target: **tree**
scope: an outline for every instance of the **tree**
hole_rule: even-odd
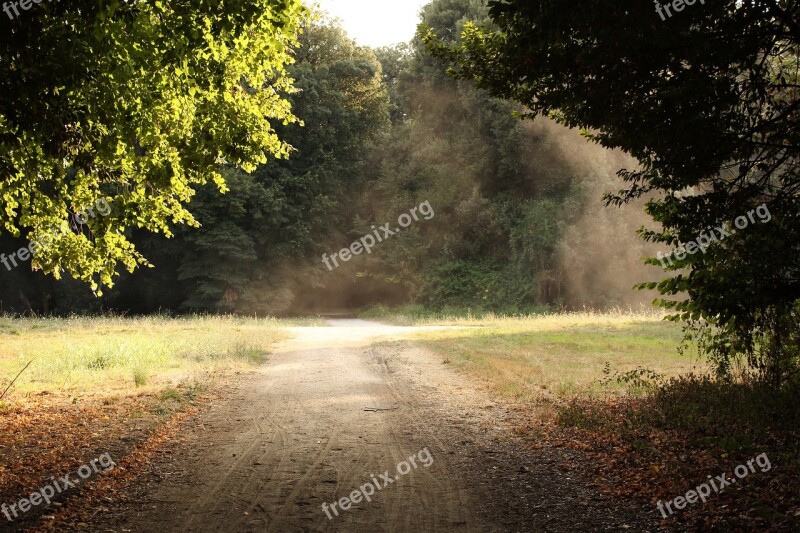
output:
[[[358,210],[363,220],[355,234],[362,235],[427,200],[437,212],[434,219],[413,225],[380,245],[369,255],[349,264],[363,278],[383,286],[390,285],[405,297],[401,299],[436,309],[454,308],[511,312],[525,312],[574,304],[565,288],[564,254],[568,244],[564,230],[579,223],[584,205],[590,202],[588,182],[613,183],[614,175],[598,147],[583,147],[580,142],[562,142],[561,128],[544,122],[535,126],[515,119],[512,112],[520,106],[492,97],[469,80],[455,80],[446,75],[442,62],[429,55],[418,38],[409,49],[384,49],[379,52],[394,103],[399,107],[401,119],[396,114],[392,132],[380,148],[379,180],[367,205]],[[456,44],[466,22],[487,19],[488,11],[480,0],[434,0],[422,10],[422,19],[449,43]],[[620,305],[619,292],[596,304]]]
[[[34,245],[33,267],[59,278],[63,272],[90,283],[93,289],[112,285],[119,264],[130,270],[148,263],[129,240],[130,230],[140,228],[171,236],[171,224],[198,225],[186,206],[198,188],[212,181],[221,192],[226,190],[219,168],[224,164],[252,171],[269,157],[287,157],[290,147],[277,136],[275,126],[296,121],[286,97],[294,88],[285,68],[292,60],[290,53],[307,12],[299,0],[263,0],[222,3],[207,0],[143,1],[134,2],[77,0],[38,4],[14,18],[0,17],[0,142],[0,228],[15,236],[25,235]],[[111,214],[88,218],[82,231],[69,230],[65,225],[77,213],[103,199],[112,206]]]
[[[393,124],[402,122],[407,114],[407,110],[401,106],[399,90],[399,85],[401,77],[408,68],[410,62],[413,56],[413,50],[406,42],[389,47],[382,47],[374,50],[375,55],[381,64],[382,68],[383,81],[386,86],[389,93],[391,103],[390,116]]]
[[[797,370],[800,327],[800,205],[798,99],[798,46],[800,38],[800,3],[790,0],[727,0],[689,6],[662,18],[651,2],[578,0],[566,6],[561,0],[496,0],[490,2],[491,24],[468,24],[458,44],[445,43],[430,30],[422,30],[431,53],[449,62],[453,76],[472,80],[495,96],[512,99],[527,107],[529,116],[547,115],[570,127],[584,129],[584,135],[605,147],[621,149],[637,158],[641,168],[621,172],[629,187],[607,198],[610,203],[622,204],[641,197],[650,197],[646,210],[664,229],[658,232],[640,231],[645,239],[672,246],[690,242],[749,215],[751,224],[688,254],[681,252],[666,268],[678,273],[659,283],[645,284],[672,298],[657,302],[676,312],[673,317],[701,327],[703,346],[725,370],[734,354],[743,354],[777,383]],[[768,223],[755,223],[753,214],[760,207],[770,214]],[[647,261],[658,265],[658,257]]]
[[[358,47],[335,22],[323,21],[305,27],[289,71],[297,89],[289,98],[293,111],[304,123],[277,126],[279,137],[292,146],[292,157],[260,165],[250,173],[225,170],[227,181],[231,191],[223,198],[208,187],[203,188],[192,206],[203,226],[200,230],[181,233],[183,251],[179,269],[180,280],[190,284],[183,303],[185,309],[249,313],[283,313],[294,303],[299,289],[310,287],[321,288],[319,269],[325,269],[319,258],[334,239],[335,232],[350,228],[352,213],[348,207],[354,204],[368,176],[365,167],[371,144],[389,125],[389,98],[381,77],[381,65],[369,49]]]

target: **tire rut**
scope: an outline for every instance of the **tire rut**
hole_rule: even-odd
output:
[[[96,517],[97,531],[273,532],[306,531],[386,532],[425,531],[571,531],[577,523],[571,503],[557,508],[556,515],[532,521],[526,513],[547,504],[549,494],[541,489],[550,483],[562,498],[577,498],[546,457],[532,478],[524,479],[515,473],[520,461],[535,462],[518,451],[519,445],[508,440],[510,414],[472,384],[428,353],[403,340],[421,328],[400,328],[349,319],[333,327],[293,328],[296,338],[279,347],[272,359],[258,372],[243,379],[194,423],[185,425],[185,445],[166,450],[156,466],[179,475],[150,477],[133,486],[129,500]],[[336,502],[383,473],[395,476],[397,465],[426,448],[434,458],[428,468],[418,465],[372,496],[329,519],[322,506]],[[638,512],[631,509],[620,521]]]

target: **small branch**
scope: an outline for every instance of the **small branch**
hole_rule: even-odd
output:
[[[0,400],[2,400],[6,394],[13,385],[25,370],[31,365],[34,360],[33,358],[32,360],[25,365],[25,366],[17,375],[11,382],[8,386],[0,396]]]

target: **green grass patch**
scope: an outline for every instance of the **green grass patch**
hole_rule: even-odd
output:
[[[634,378],[638,370],[645,376],[658,375],[666,378],[707,368],[694,356],[680,355],[678,350],[683,337],[680,327],[653,314],[623,313],[600,314],[583,313],[546,315],[526,317],[506,317],[489,315],[481,317],[456,317],[415,322],[436,325],[445,323],[466,326],[462,329],[423,333],[419,338],[424,345],[442,356],[450,365],[487,382],[497,394],[518,401],[560,400],[581,397],[617,396],[643,393],[642,380],[630,379],[608,379],[613,376]]]
[[[29,361],[34,361],[15,383],[12,392],[18,394],[46,391],[121,391],[151,388],[160,389],[172,383],[201,381],[210,375],[250,368],[266,363],[274,343],[287,336],[281,330],[282,323],[273,319],[255,319],[228,317],[202,317],[176,318],[155,317],[134,319],[118,318],[18,319],[4,318],[0,320],[0,392]]]

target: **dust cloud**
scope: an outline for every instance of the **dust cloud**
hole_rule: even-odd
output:
[[[578,209],[578,219],[566,228],[558,256],[558,276],[562,281],[561,296],[567,308],[582,308],[605,309],[611,307],[648,307],[657,296],[657,292],[636,290],[632,287],[638,283],[658,280],[664,277],[662,269],[643,264],[643,258],[655,254],[659,249],[657,245],[643,241],[635,232],[642,227],[655,228],[654,222],[644,211],[645,199],[619,208],[604,205],[603,194],[619,191],[625,184],[617,174],[620,169],[636,169],[636,160],[619,151],[611,151],[589,141],[576,130],[564,127],[547,118],[538,118],[524,126],[533,133],[547,137],[552,147],[553,155],[565,161],[582,179],[580,186],[585,188],[584,200]]]

